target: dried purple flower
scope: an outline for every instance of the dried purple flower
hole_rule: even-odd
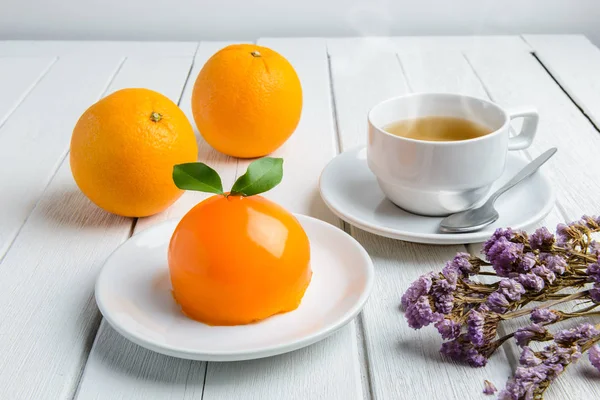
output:
[[[587,275],[594,281],[597,283],[600,283],[600,267],[599,263],[595,263],[588,265],[588,266],[586,270]]]
[[[547,268],[556,274],[560,275],[564,274],[567,267],[567,263],[564,257],[560,255],[554,255],[547,253],[542,253],[539,258],[541,262],[545,264]]]
[[[527,363],[533,357],[544,360],[540,363],[534,360],[531,365],[518,367],[514,375],[507,383],[506,387],[499,395],[498,399],[503,400],[526,400],[541,399],[543,393],[547,386],[559,376],[570,363],[578,358],[579,351],[577,347],[567,348],[562,348],[555,345],[551,345],[546,347],[543,352],[529,354],[532,351],[528,348],[524,349],[528,354],[525,358]],[[541,355],[543,353],[547,355],[551,355],[551,357],[545,357]]]
[[[522,255],[517,262],[518,270],[517,272],[527,272],[531,270],[536,264],[537,259],[534,253],[529,252]]]
[[[408,307],[408,306],[414,303],[422,296],[429,293],[431,289],[432,283],[433,272],[420,276],[417,280],[412,283],[403,295],[401,301],[402,307],[405,311]]]
[[[488,360],[488,359],[477,350],[474,348],[470,348],[467,352],[465,356],[465,359],[470,366],[475,367],[482,367],[486,365]]]
[[[450,339],[456,339],[460,335],[461,329],[461,325],[453,320],[445,318],[435,323],[435,326],[443,339],[449,340]]]
[[[505,312],[510,305],[510,304],[506,297],[500,292],[496,291],[491,294],[486,301],[486,305],[493,311],[501,314]]]
[[[542,341],[544,340],[551,339],[551,337],[546,329],[542,326],[538,324],[532,324],[527,326],[520,328],[515,332],[514,337],[518,345],[522,347],[528,345],[530,341],[534,340],[538,340]]]
[[[491,248],[500,238],[504,238],[508,240],[512,238],[514,234],[511,228],[504,229],[499,227],[488,240],[484,244],[482,252],[487,255]]]
[[[588,355],[589,355],[589,359],[592,365],[600,372],[600,345],[596,344],[590,348]]]
[[[499,283],[499,292],[503,294],[506,298],[512,301],[516,301],[520,300],[522,294],[526,292],[523,286],[517,281],[513,279],[502,279]]]
[[[538,353],[539,357],[543,359],[543,362],[548,365],[553,364],[560,364],[565,365],[578,360],[581,356],[580,348],[576,345],[568,347],[562,347],[555,344],[550,345],[545,347],[544,350]]]
[[[409,326],[414,329],[419,329],[443,318],[442,314],[433,311],[431,307],[429,299],[425,296],[421,296],[417,301],[407,307],[405,315]]]
[[[592,240],[589,245],[589,250],[590,254],[596,256],[596,257],[600,257],[600,242],[595,241],[597,240]]]
[[[555,242],[555,236],[545,227],[543,227],[538,229],[530,236],[529,241],[530,247],[535,250],[550,250]]]
[[[588,340],[593,337],[600,335],[600,331],[598,330],[592,325],[588,323],[583,323],[572,329],[567,329],[559,331],[554,334],[554,338],[555,342],[561,345],[566,346],[570,346],[574,344],[580,344]]]
[[[561,223],[557,225],[556,232],[557,241],[556,241],[559,246],[563,246],[567,244],[570,239],[573,238],[571,227],[565,224]]]
[[[554,272],[553,272],[548,268],[545,266],[541,265],[533,268],[532,271],[533,273],[542,278],[551,285],[556,279],[556,276]]]
[[[446,342],[442,343],[440,351],[443,355],[453,360],[458,361],[462,361],[464,355],[466,351],[463,343],[456,338],[456,339]]]
[[[550,324],[555,322],[560,319],[560,314],[552,310],[544,308],[537,308],[531,312],[530,317],[531,321],[537,324]]]
[[[494,384],[491,382],[487,380],[484,380],[484,388],[483,393],[487,395],[493,395],[494,393],[498,391]]]
[[[530,347],[526,346],[524,346],[519,361],[521,365],[525,366],[530,367],[538,365],[542,363],[542,360],[536,356],[536,355]]]
[[[600,304],[600,283],[595,283],[592,289],[590,289],[590,297],[593,302],[596,303]]]
[[[502,236],[497,239],[494,243],[490,245],[488,251],[485,253],[489,261],[498,275],[504,277],[508,276],[514,269],[514,265],[518,262],[523,254],[524,244],[510,242],[506,237]]]
[[[466,278],[472,274],[475,270],[474,266],[470,262],[471,255],[468,253],[460,252],[455,255],[453,260],[447,262],[445,267],[442,272],[445,277],[450,280],[446,274],[446,272],[455,271],[456,274]]]
[[[484,314],[476,310],[471,310],[468,316],[467,321],[467,333],[468,337],[472,344],[479,347],[484,345],[486,340],[485,339],[484,328],[485,318]]]
[[[497,347],[489,348],[475,348],[468,338],[467,334],[462,334],[458,337],[451,341],[443,343],[440,351],[444,355],[456,361],[466,362],[473,367],[481,367],[487,365],[488,357]]]
[[[433,300],[436,311],[445,314],[449,314],[452,310],[454,306],[454,298],[453,294],[457,287],[456,284],[456,280],[452,281],[447,279],[441,278],[434,280],[430,293]]]
[[[533,290],[535,292],[539,292],[545,287],[545,283],[543,279],[533,273],[523,274],[519,275],[516,279],[527,289]]]

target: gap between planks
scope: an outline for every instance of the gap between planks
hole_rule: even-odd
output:
[[[581,113],[590,123],[598,132],[600,132],[599,128],[592,119],[577,102],[566,89],[562,86],[558,80],[552,73],[544,63],[537,55],[534,50],[534,52],[530,53],[541,66],[558,87],[559,87],[568,98],[577,108]]]

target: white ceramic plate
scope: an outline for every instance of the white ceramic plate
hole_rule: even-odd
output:
[[[366,148],[362,147],[342,153],[332,160],[324,169],[320,178],[320,190],[323,200],[336,215],[356,227],[378,235],[412,242],[434,244],[461,244],[482,242],[489,238],[498,227],[511,227],[515,229],[528,229],[545,217],[553,207],[555,200],[554,190],[548,179],[540,169],[533,175],[501,196],[495,204],[500,216],[496,222],[479,231],[468,233],[443,233],[439,231],[439,224],[442,218],[418,216],[403,210],[387,200],[378,185],[376,178],[368,168],[366,160]],[[493,186],[492,193],[511,178],[529,162],[515,153],[509,152],[506,168],[500,179]]]
[[[255,324],[223,327],[208,326],[185,317],[172,297],[167,260],[167,247],[178,221],[167,221],[136,234],[117,249],[107,260],[96,282],[95,296],[99,308],[106,320],[122,335],[135,343],[154,351],[179,358],[212,361],[231,361],[261,358],[296,350],[321,340],[345,325],[359,313],[368,298],[373,284],[374,272],[371,260],[364,248],[354,239],[343,231],[325,222],[306,216],[296,215],[308,235],[311,246],[311,263],[313,277],[300,306],[292,312],[274,316]]]

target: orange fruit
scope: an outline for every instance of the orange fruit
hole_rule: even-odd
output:
[[[216,195],[209,198],[198,204],[185,215],[176,228],[169,245],[168,258],[174,298],[188,317],[212,325],[236,325],[252,323],[276,314],[290,311],[297,308],[311,279],[309,240],[298,220],[282,207],[260,196],[241,197]]]
[[[197,160],[197,146],[193,128],[182,111],[168,98],[156,92],[146,89],[123,89],[105,97],[87,109],[79,119],[72,134],[70,156],[70,164],[75,181],[81,190],[91,201],[108,212],[129,217],[144,217],[160,212],[177,200],[183,192],[174,185],[172,178],[173,165]]]
[[[299,79],[293,67],[283,56],[268,48],[250,44],[239,44],[225,47],[212,56],[203,67],[195,82],[192,95],[192,108],[194,119],[201,134],[208,143],[217,150],[230,156],[248,158],[264,156],[272,152],[283,144],[295,130],[300,118],[302,106],[302,91]]]

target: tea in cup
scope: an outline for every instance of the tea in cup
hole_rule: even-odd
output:
[[[471,208],[485,199],[492,185],[503,173],[508,151],[528,148],[534,140],[539,118],[537,111],[530,107],[509,111],[490,101],[460,94],[421,93],[393,98],[380,103],[371,109],[368,115],[368,135],[367,158],[368,166],[377,178],[380,187],[388,199],[400,207],[412,213],[429,216],[444,216]],[[511,138],[510,121],[523,117],[523,124],[519,133]]]

